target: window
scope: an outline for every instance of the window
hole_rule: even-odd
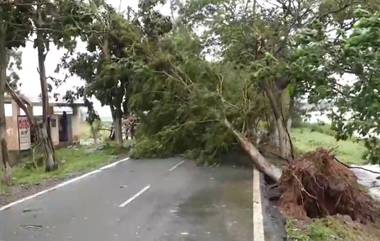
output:
[[[33,106],[33,115],[36,116],[42,116],[43,110],[42,111],[42,106]]]
[[[4,105],[5,111],[5,116],[8,117],[12,117],[13,115],[12,104],[6,104]]]

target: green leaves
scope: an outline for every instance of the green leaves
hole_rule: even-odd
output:
[[[32,1],[26,0],[21,2],[26,4],[18,4],[12,1],[8,3],[4,3],[0,4],[0,41],[4,41],[5,45],[8,49],[15,48],[22,46],[25,46],[25,42],[32,30],[32,25],[29,18],[31,14],[34,10],[31,4]]]
[[[367,158],[375,163],[380,161],[378,142],[374,141],[380,133],[379,123],[380,101],[379,89],[380,85],[380,73],[378,69],[380,61],[380,14],[372,13],[370,9],[360,9],[355,11],[356,23],[348,27],[340,23],[335,25],[336,36],[332,37],[328,30],[329,26],[313,25],[311,30],[302,31],[297,39],[298,46],[294,55],[293,74],[297,79],[297,87],[300,92],[308,95],[309,101],[313,103],[330,103],[332,110],[332,125],[337,134],[337,139],[346,139],[352,136],[363,138],[367,144],[369,150]]]

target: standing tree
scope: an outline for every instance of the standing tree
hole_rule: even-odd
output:
[[[9,60],[9,51],[14,48],[25,46],[25,43],[32,28],[28,17],[32,10],[32,7],[29,3],[29,1],[23,1],[11,2],[5,1],[7,2],[0,2],[0,146],[1,146],[0,150],[4,173],[4,181],[9,184],[11,179],[10,167],[6,137],[6,125],[4,105],[4,95],[6,91],[7,75],[7,71]]]
[[[50,130],[49,113],[49,105],[48,86],[46,74],[45,63],[46,58],[48,49],[48,37],[47,39],[48,32],[43,30],[43,29],[47,27],[44,23],[44,17],[46,19],[49,13],[44,11],[51,3],[49,2],[38,0],[36,8],[36,15],[34,19],[36,26],[36,36],[35,45],[38,51],[38,61],[41,91],[41,96],[43,113],[42,120],[42,128],[39,128],[42,145],[45,151],[46,157],[45,165],[46,171],[50,171],[54,170],[58,168],[57,160],[56,160],[54,147],[52,142]]]
[[[377,67],[379,60],[379,47],[378,40],[380,30],[378,10],[379,6],[368,1],[355,11],[355,7],[347,8],[339,14],[327,19],[318,19],[300,34],[297,41],[299,47],[294,56],[294,75],[297,79],[299,91],[308,95],[309,102],[316,104],[327,102],[334,106],[330,113],[332,120],[332,126],[337,134],[337,139],[346,139],[355,135],[364,140],[368,151],[366,158],[375,163],[379,163],[380,157],[380,148],[378,136],[380,132],[378,120],[380,108],[379,101],[379,82],[380,74]]]
[[[119,14],[110,6],[104,3],[97,4],[91,2],[89,11],[94,17],[94,21],[90,24],[83,27],[81,36],[87,43],[87,53],[78,54],[75,58],[66,57],[64,66],[69,68],[70,72],[77,75],[86,81],[84,95],[88,97],[94,96],[100,101],[102,105],[109,105],[111,110],[115,131],[116,141],[119,146],[123,144],[122,133],[122,117],[130,113],[128,106],[129,96],[132,90],[132,83],[136,68],[140,63],[144,61],[144,53],[147,46],[139,26],[136,22],[129,21]],[[135,17],[133,21],[138,21]]]
[[[35,11],[30,17],[31,21],[33,21],[35,28],[34,33],[36,37],[34,41],[34,45],[38,53],[38,69],[40,78],[41,94],[43,113],[42,122],[38,129],[38,136],[46,155],[45,166],[46,171],[50,171],[54,170],[58,167],[53,143],[51,138],[49,116],[49,104],[48,85],[45,64],[46,58],[50,48],[50,44],[52,43],[59,48],[64,47],[70,52],[72,52],[76,45],[76,38],[81,30],[78,26],[78,23],[85,24],[89,23],[92,19],[90,15],[86,13],[83,0],[67,0],[47,1],[37,0],[34,2],[35,6]]]
[[[25,2],[9,2],[3,5],[11,8],[19,8],[23,9],[22,19],[16,12],[8,12],[8,14],[18,21],[23,21],[22,23],[18,22],[12,27],[15,32],[19,32],[17,28],[21,28],[23,26],[28,28],[29,32],[25,33],[25,38],[29,37],[28,35],[33,33],[36,37],[34,41],[34,45],[37,49],[38,53],[38,67],[40,78],[42,103],[43,109],[43,116],[41,125],[33,118],[29,110],[25,108],[25,103],[10,87],[8,90],[11,95],[28,116],[32,125],[37,131],[37,136],[42,145],[46,157],[45,162],[46,171],[50,171],[57,168],[57,164],[54,149],[51,138],[48,118],[49,107],[48,86],[45,66],[45,62],[50,43],[54,43],[58,48],[63,47],[72,52],[76,45],[75,37],[80,30],[77,25],[78,22],[85,24],[91,21],[90,15],[86,15],[81,0],[63,0],[51,1],[32,0]]]

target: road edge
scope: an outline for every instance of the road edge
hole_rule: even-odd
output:
[[[92,171],[86,173],[79,176],[60,183],[54,186],[41,191],[31,195],[15,201],[0,207],[0,212],[10,208],[14,206],[24,202],[43,195],[52,191],[56,190],[73,183],[85,178],[96,174],[113,167],[117,165],[130,159],[129,157],[122,159],[114,162],[110,164],[104,166]]]
[[[254,168],[253,171],[253,241],[265,241],[264,228],[263,220],[262,203],[262,197],[260,179],[261,181],[261,174],[258,170]]]

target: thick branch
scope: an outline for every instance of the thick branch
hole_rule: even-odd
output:
[[[33,115],[27,107],[26,104],[22,99],[10,86],[8,82],[6,82],[6,89],[8,93],[12,96],[12,98],[17,104],[25,113],[27,116],[28,120],[31,125],[35,127],[35,123],[36,124],[34,120]]]

